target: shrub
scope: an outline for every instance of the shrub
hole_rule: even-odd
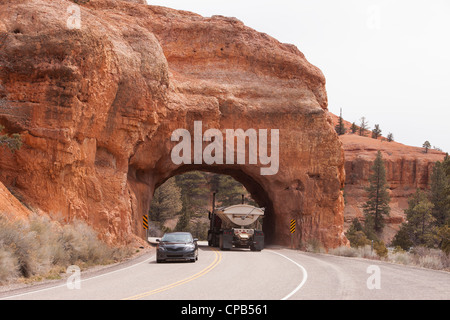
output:
[[[429,255],[420,257],[419,256],[419,260],[418,265],[422,267],[427,268],[439,270],[443,269],[443,267],[444,267],[440,257],[436,256]]]
[[[319,253],[323,253],[326,251],[320,241],[316,239],[312,239],[306,242],[306,251],[308,252]]]
[[[76,264],[82,267],[99,264],[105,264],[120,260],[131,254],[131,248],[111,248],[98,239],[96,232],[84,222],[78,221],[63,226],[43,216],[31,215],[28,223],[17,221],[13,222],[9,221],[4,217],[0,216],[0,284],[18,277],[30,278],[35,275],[55,277],[55,272],[63,271],[70,265]]]
[[[349,237],[347,237],[351,244],[351,246],[356,248],[359,247],[363,247],[366,245],[370,244],[370,240],[367,237],[363,231],[356,231]]]
[[[388,253],[388,260],[398,264],[409,265],[412,263],[412,259],[410,254],[404,251],[395,250],[391,253]]]
[[[13,253],[8,250],[0,243],[0,284],[6,282],[12,278],[17,277],[18,275],[18,263],[13,254]]]
[[[420,246],[414,248],[412,252],[413,263],[421,267],[442,270],[448,270],[450,267],[450,259],[449,255],[442,251],[437,249],[432,249]]]
[[[35,257],[34,234],[27,231],[26,225],[20,221],[10,222],[0,216],[0,242],[2,250],[10,253],[14,257],[16,264],[14,270],[17,270],[23,276],[28,277],[32,275],[35,269]]]
[[[358,256],[358,252],[357,249],[350,247],[345,246],[342,246],[329,250],[329,253],[333,255],[349,257],[356,257]]]
[[[105,264],[111,262],[113,259],[114,250],[99,240],[95,231],[85,223],[80,221],[75,221],[74,223],[64,226],[62,229],[60,240],[63,248],[64,248],[66,262],[70,264],[75,264],[81,262],[91,265],[96,264]]]
[[[375,241],[373,247],[377,255],[381,258],[386,258],[388,255],[388,250],[385,245],[383,241]]]
[[[377,259],[378,257],[378,255],[373,250],[371,245],[364,245],[366,246],[359,247],[358,250],[358,257],[369,259]]]

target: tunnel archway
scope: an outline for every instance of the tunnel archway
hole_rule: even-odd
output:
[[[185,173],[197,171],[207,172],[230,176],[244,187],[256,203],[258,207],[265,208],[265,213],[264,218],[263,229],[265,236],[265,244],[271,244],[276,243],[273,205],[270,197],[261,185],[253,178],[247,174],[242,169],[236,168],[222,168],[217,166],[193,165],[184,165],[171,172],[170,174],[159,177],[154,180],[154,185],[152,194],[169,179]],[[138,180],[146,177],[148,180],[149,174],[142,171],[137,173]],[[143,175],[140,178],[139,175]]]
[[[256,125],[245,122],[236,123],[233,118],[204,113],[194,111],[183,115],[183,122],[167,121],[160,123],[157,131],[152,134],[152,138],[145,140],[137,146],[128,163],[127,178],[132,210],[133,232],[143,238],[145,234],[141,226],[142,216],[148,213],[154,190],[171,177],[191,171],[204,171],[231,176],[245,187],[260,207],[264,207],[266,211],[263,228],[267,244],[301,247],[309,241],[318,241],[326,248],[338,246],[347,242],[343,231],[343,183],[345,175],[343,168],[343,153],[332,127],[327,122],[324,113],[314,110],[305,115],[302,111],[290,113],[290,118],[298,122],[298,127],[285,127],[284,117],[273,113],[266,123]],[[201,116],[203,127],[199,134],[203,134],[212,128],[219,134],[225,135],[229,127],[236,131],[240,127],[244,133],[253,127],[256,132],[269,128],[279,128],[279,171],[270,175],[262,174],[262,169],[268,166],[259,162],[255,164],[250,163],[249,136],[245,138],[245,160],[243,164],[226,164],[225,144],[221,163],[208,164],[203,158],[200,164],[195,164],[195,157],[191,153],[190,163],[174,163],[171,155],[177,143],[171,139],[172,134],[181,128],[187,132],[196,133],[195,123]],[[200,150],[204,150],[214,142],[207,140],[200,140]],[[296,220],[296,233],[292,235],[290,229],[290,220]],[[308,138],[308,148],[300,148],[298,143]],[[267,136],[268,152],[272,151],[271,139]],[[195,142],[192,138],[190,148],[195,150]],[[328,130],[315,131],[319,126]],[[236,138],[235,147],[239,143]]]

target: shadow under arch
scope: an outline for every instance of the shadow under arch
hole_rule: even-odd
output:
[[[169,179],[175,176],[194,171],[199,171],[208,172],[230,176],[243,185],[250,194],[259,207],[265,208],[265,213],[263,223],[263,229],[265,236],[265,244],[273,244],[276,240],[274,225],[274,210],[270,195],[266,191],[261,184],[257,180],[237,166],[225,166],[203,165],[183,165],[161,177],[155,177],[154,181],[154,187],[152,195],[156,189]]]

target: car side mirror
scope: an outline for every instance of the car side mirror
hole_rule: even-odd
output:
[[[160,242],[162,240],[158,238],[157,237],[156,242]]]
[[[195,237],[193,241],[196,242],[199,240],[196,238]]]

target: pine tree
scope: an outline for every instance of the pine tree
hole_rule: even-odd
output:
[[[372,240],[371,232],[380,233],[384,226],[384,216],[388,216],[390,212],[390,208],[389,205],[390,199],[386,177],[385,167],[381,152],[378,150],[377,156],[371,169],[372,173],[369,177],[369,186],[365,189],[368,193],[368,201],[363,205],[366,221],[365,220],[366,233]]]
[[[359,133],[360,136],[365,136],[366,134],[367,129],[368,131],[368,123],[365,118],[366,117],[362,117],[360,120]]]
[[[351,247],[355,247],[355,248],[363,246],[370,244],[369,240],[366,236],[363,230],[363,228],[361,224],[357,218],[354,218],[351,225],[345,234],[350,243]]]
[[[450,176],[450,158],[448,154],[448,152],[442,164],[443,170],[447,178],[447,188],[446,186],[445,191],[446,199],[444,205],[447,209],[446,221],[444,222],[449,225],[450,225]]]
[[[450,181],[445,172],[443,163],[437,161],[434,166],[432,171],[430,185],[430,190],[429,199],[433,205],[432,214],[435,219],[435,223],[437,227],[443,226],[446,222],[450,220],[450,208],[448,199],[448,193]]]
[[[381,134],[382,130],[380,129],[379,124],[375,124],[374,128],[372,132],[372,138],[377,139],[381,136]]]
[[[175,230],[176,231],[185,232],[189,232],[190,230],[190,224],[191,218],[193,214],[193,210],[189,202],[188,197],[187,195],[183,195],[182,199],[182,208],[180,217],[176,225]]]
[[[187,198],[183,200],[183,208],[188,208],[195,212],[203,208],[208,206],[209,197],[210,193],[208,182],[206,178],[206,173],[198,171],[192,171],[176,176],[176,182],[181,191],[181,194]]]
[[[242,195],[246,193],[245,188],[238,182],[230,176],[222,175],[220,176],[218,192],[217,196],[219,201],[220,201],[222,206],[228,206],[235,205],[241,203],[242,199]]]
[[[249,193],[241,183],[237,181],[232,177],[227,175],[215,174],[211,174],[208,180],[211,188],[211,192],[216,192],[216,201],[218,205],[223,206],[229,206],[233,205],[240,204],[242,200],[242,195],[244,195],[244,200],[246,204],[253,205],[257,205],[251,197]]]
[[[338,135],[342,135],[346,133],[346,129],[344,123],[344,121],[342,115],[342,107],[340,110],[340,114],[339,118],[338,123],[335,127],[335,131],[336,131]]]
[[[440,241],[439,246],[444,253],[448,255],[450,254],[450,226],[448,223],[440,228],[439,227],[438,234],[438,238]]]
[[[409,227],[407,223],[402,223],[399,230],[395,236],[394,237],[392,242],[392,246],[401,248],[404,250],[408,250],[414,245],[411,239]]]
[[[168,219],[175,217],[175,215],[179,213],[182,208],[181,195],[180,188],[176,185],[175,178],[171,178],[158,188],[155,191],[152,202],[150,208],[149,214],[152,221],[156,221],[162,224]]]
[[[353,134],[357,132],[358,130],[358,126],[354,123],[356,122],[353,122],[350,129]]]
[[[390,142],[394,141],[394,137],[392,133],[390,133],[387,135],[387,139],[389,143]]]
[[[423,148],[425,148],[425,153],[428,153],[428,149],[431,148],[431,145],[429,141],[425,141],[423,145]]]
[[[410,238],[414,245],[419,245],[432,246],[436,240],[436,234],[437,232],[434,226],[435,219],[432,214],[433,204],[428,199],[426,193],[417,188],[416,193],[408,200],[408,209],[405,210]]]

